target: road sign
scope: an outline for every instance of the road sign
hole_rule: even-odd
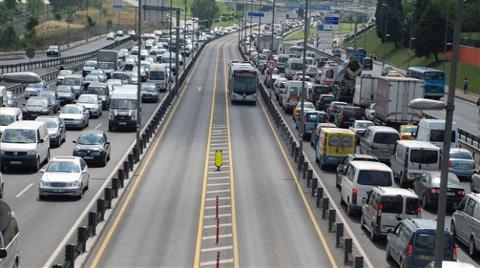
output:
[[[272,70],[276,68],[276,61],[272,60],[270,60],[267,62],[267,66],[269,70]]]
[[[324,20],[324,24],[329,25],[339,25],[340,21],[340,19],[339,15],[327,15],[329,16],[325,16]]]
[[[35,57],[35,50],[32,48],[28,48],[27,47],[26,52],[27,57],[31,59],[31,58]]]
[[[264,17],[264,13],[262,12],[248,12],[248,16],[253,17]]]

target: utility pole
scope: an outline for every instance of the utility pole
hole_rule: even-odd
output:
[[[178,94],[179,84],[178,86],[179,71],[180,67],[179,69],[179,39],[180,19],[180,9],[177,9],[176,12],[176,41],[175,45],[176,45],[175,63],[176,67],[175,82],[175,94]]]
[[[169,71],[170,75],[169,76],[169,80],[172,76],[172,46],[171,48],[172,40],[172,30],[173,12],[173,8],[172,10],[173,4],[173,0],[170,0],[170,12],[169,31],[169,67]],[[178,74],[178,69],[176,71]]]
[[[385,49],[386,45],[387,30],[388,24],[388,18],[387,14],[388,10],[388,5],[385,3],[384,3],[381,5],[385,8],[384,17],[384,27],[383,44],[383,65],[385,65],[386,51]]]
[[[141,74],[140,70],[141,62],[141,47],[142,43],[141,38],[141,1],[143,0],[138,0],[138,12],[137,16],[138,26],[138,34],[139,38],[137,40],[138,50],[137,61],[138,59],[137,72],[137,117],[136,140],[136,145],[139,153],[143,149],[141,143],[140,145],[140,140],[141,118],[141,111],[140,113],[141,105]]]
[[[86,30],[85,34],[86,32],[86,41],[88,42],[89,31],[90,27],[89,20],[88,21],[89,15],[88,13],[89,9],[89,0],[87,0],[86,3],[86,19],[87,25]]]
[[[184,49],[186,49],[185,44],[186,46],[186,35],[187,27],[186,29],[187,23],[187,0],[184,0],[184,27],[183,31],[184,31],[183,35],[184,41]],[[185,70],[185,64],[183,64],[183,70]],[[177,50],[177,54],[181,51]],[[192,46],[193,44],[193,39],[192,41]],[[177,41],[178,43],[178,38]]]
[[[306,62],[307,42],[307,38],[309,30],[309,25],[308,20],[309,22],[308,13],[308,0],[305,0],[304,25],[304,32],[303,55],[303,71],[302,84],[302,88],[300,96],[301,100],[301,115],[299,119],[297,120],[300,120],[299,139],[299,148],[300,154],[303,154],[303,146],[304,124],[304,113],[305,91],[305,82]]]
[[[257,39],[258,41],[260,40],[261,28],[261,18],[260,14],[259,15],[259,20],[258,31],[258,35]],[[259,11],[259,13],[260,13],[261,13],[262,7],[262,0],[260,0]],[[260,43],[256,44],[259,45],[259,44]]]
[[[253,26],[252,28],[253,22],[253,16],[250,16],[250,36],[251,38],[253,34],[252,32]],[[253,13],[253,0],[250,0],[250,12]],[[251,13],[250,15],[252,15]],[[251,48],[251,45],[250,46]]]
[[[275,24],[275,14],[276,0],[273,0],[272,17],[272,23],[271,40],[271,50],[273,54],[274,46],[274,40]]]

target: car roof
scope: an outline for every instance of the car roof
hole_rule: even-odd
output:
[[[71,161],[73,162],[80,161],[81,158],[80,157],[72,156],[57,156],[53,157],[50,161],[50,162],[55,161]]]
[[[40,127],[45,124],[44,122],[31,120],[23,120],[19,121],[16,121],[7,126],[7,128],[14,129],[35,129]]]
[[[451,148],[450,151],[450,153],[455,152],[467,152],[471,154],[471,153],[468,149],[464,148]]]
[[[374,123],[372,121],[368,120],[354,120],[354,123]]]
[[[391,127],[383,126],[371,126],[366,129],[369,129],[375,132],[384,132],[397,133],[398,135],[398,131]]]
[[[9,115],[13,115],[19,113],[21,113],[22,112],[20,108],[14,107],[0,107],[0,114]]]
[[[347,156],[354,158],[352,159],[357,159],[361,158],[366,159],[378,160],[379,159],[375,156],[366,154],[358,154],[354,153],[356,154],[350,154]],[[360,161],[364,161],[366,160],[362,160]],[[351,160],[354,161],[356,160]]]
[[[99,135],[103,135],[104,133],[104,131],[102,130],[85,130],[81,132],[80,135],[90,133],[98,134]]]
[[[404,220],[407,224],[415,228],[416,229],[422,229],[435,230],[437,221],[436,220],[428,219],[409,218]],[[447,229],[445,226],[445,231],[447,231]]]
[[[418,196],[410,189],[399,188],[393,187],[382,187],[378,186],[373,189],[375,189],[384,195],[391,195],[389,196],[396,195],[400,195],[405,197],[418,198]]]
[[[360,170],[369,170],[382,171],[386,171],[390,172],[392,171],[390,167],[385,164],[380,162],[368,161],[351,161],[350,164],[351,165]]]
[[[440,149],[439,147],[435,145],[430,142],[426,141],[410,140],[399,140],[398,143],[407,147],[421,148],[424,149]]]

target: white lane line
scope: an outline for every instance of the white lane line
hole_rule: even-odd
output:
[[[93,129],[98,130],[102,125],[102,123],[100,123]]]
[[[230,177],[228,176],[223,176],[219,177],[209,177],[208,180],[217,180],[226,179],[230,179]]]
[[[228,196],[224,197],[219,197],[219,200],[230,200],[230,197]],[[206,201],[212,201],[216,200],[216,197],[212,198],[207,198]]]
[[[205,224],[204,229],[208,229],[217,228],[217,225],[215,224],[213,225],[206,225]],[[224,224],[220,224],[219,227],[231,227],[232,224],[230,223],[226,223]]]
[[[217,166],[213,165],[210,165],[209,168],[217,169]],[[221,168],[229,168],[229,165],[222,165]]]
[[[207,240],[216,239],[216,235],[214,236],[206,236],[201,239],[203,240]],[[223,234],[219,235],[219,238],[225,238],[232,237],[232,234]]]
[[[229,160],[223,160],[223,163],[229,163]],[[215,160],[210,160],[209,163],[215,163]]]
[[[219,205],[218,208],[229,208],[232,206],[230,205]],[[216,209],[216,206],[207,206],[209,207],[205,207],[205,209]]]
[[[207,262],[202,262],[201,261],[200,266],[207,266],[216,265],[216,261],[209,261]],[[220,264],[224,264],[233,263],[233,259],[222,259],[219,262]]]
[[[217,183],[207,184],[207,188],[209,186],[213,187],[216,186],[227,186],[231,184],[228,182],[226,183]]]
[[[27,191],[35,184],[31,183],[27,185],[23,190],[18,193],[15,197],[18,198],[21,196]]]
[[[213,174],[228,173],[230,172],[228,171],[210,171],[207,173],[212,175]]]
[[[223,217],[231,217],[231,213],[227,213],[225,214],[219,214],[218,217],[220,218]],[[217,215],[208,215],[203,217],[206,219],[211,218],[216,218],[217,216]]]
[[[207,194],[216,193],[230,192],[229,188],[228,190],[219,190],[207,191]]]
[[[222,246],[224,247],[219,247],[207,248],[200,250],[203,252],[217,251],[228,250],[233,249],[233,246]]]

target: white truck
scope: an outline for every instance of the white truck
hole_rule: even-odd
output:
[[[416,123],[422,118],[422,114],[420,110],[415,110],[408,107],[410,101],[416,98],[423,98],[424,94],[424,84],[422,80],[412,78],[398,77],[377,77],[377,90],[375,96],[376,109],[375,110],[375,122],[380,125],[385,125],[395,127],[408,123]]]
[[[99,70],[103,70],[109,79],[110,79],[113,72],[118,70],[118,51],[114,50],[99,50],[97,54],[97,69]]]
[[[371,104],[375,102],[375,97],[377,86],[377,78],[369,74],[364,74],[360,76],[362,77],[357,78],[355,88],[353,99],[353,104],[357,106],[363,107],[367,107]]]
[[[133,131],[137,131],[138,116],[137,112],[138,108],[138,104],[137,85],[123,85],[121,86],[116,86],[113,91],[110,97],[109,131],[117,130],[115,129],[120,128],[127,128]]]

